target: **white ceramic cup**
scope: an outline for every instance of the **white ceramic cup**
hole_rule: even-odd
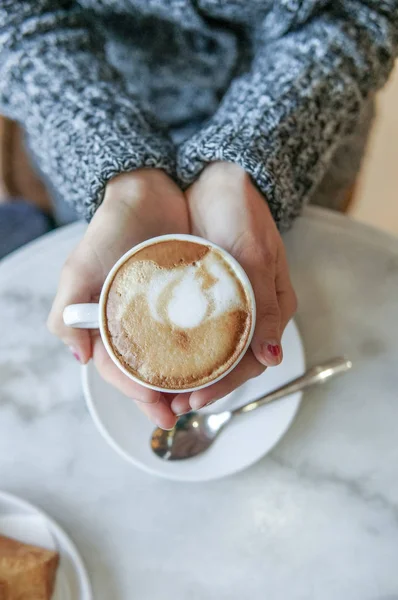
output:
[[[243,357],[250,345],[253,336],[256,318],[256,308],[254,292],[248,277],[241,265],[227,252],[219,246],[200,237],[183,234],[169,234],[150,239],[134,247],[123,255],[115,264],[109,273],[103,285],[98,303],[73,304],[66,307],[63,313],[63,318],[65,325],[76,328],[93,329],[99,329],[103,343],[110,357],[120,370],[128,377],[137,383],[147,388],[168,393],[177,393],[192,392],[207,387],[220,380],[233,370]],[[243,285],[250,303],[252,317],[250,330],[246,344],[234,363],[222,374],[205,384],[187,389],[176,390],[155,386],[141,380],[126,369],[116,356],[107,338],[106,329],[105,305],[108,289],[112,282],[116,273],[125,262],[129,258],[137,252],[146,247],[156,243],[170,240],[178,240],[199,243],[218,250],[231,267],[237,277]]]

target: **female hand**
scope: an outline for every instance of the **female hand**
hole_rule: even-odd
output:
[[[57,294],[48,321],[49,329],[66,343],[77,359],[84,365],[92,357],[101,376],[123,393],[137,401],[139,406],[151,419],[164,428],[173,428],[176,419],[170,407],[170,398],[137,384],[124,375],[110,359],[103,345],[98,331],[68,328],[63,322],[63,309],[70,304],[97,301],[104,281],[114,263],[128,250],[140,242],[155,236],[171,233],[189,233],[189,224],[186,200],[179,188],[163,171],[155,169],[142,169],[130,173],[122,174],[111,180],[107,186],[104,199],[89,226],[83,239],[68,259],[63,269]]]
[[[265,199],[253,184],[245,171],[235,164],[219,162],[209,165],[198,179],[188,190],[186,194],[190,213],[192,232],[218,244],[235,257],[245,270],[253,286],[257,308],[257,320],[251,348],[239,364],[228,376],[211,386],[191,394],[183,394],[176,396],[172,402],[172,409],[178,415],[193,409],[197,409],[226,395],[249,379],[258,375],[267,367],[279,364],[282,359],[281,337],[288,322],[296,311],[297,301],[291,282],[283,243]]]

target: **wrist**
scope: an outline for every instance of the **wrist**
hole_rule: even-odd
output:
[[[119,174],[110,180],[106,186],[103,204],[105,207],[118,205],[122,204],[128,207],[134,208],[145,198],[155,193],[160,193],[161,187],[171,181],[166,173],[160,169],[147,168],[144,168],[133,171]]]
[[[241,166],[237,164],[232,162],[221,161],[217,161],[208,164],[203,171],[200,177],[220,179],[228,180],[235,179],[250,179],[250,177],[247,173]]]

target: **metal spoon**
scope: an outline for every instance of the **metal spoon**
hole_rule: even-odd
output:
[[[212,444],[224,427],[230,422],[233,417],[250,412],[260,407],[319,383],[322,383],[336,375],[348,371],[352,366],[351,360],[340,357],[331,360],[327,363],[310,368],[306,373],[264,396],[234,410],[215,414],[192,412],[180,417],[172,430],[168,431],[158,428],[154,430],[151,440],[151,448],[156,455],[165,460],[180,460],[194,457],[206,451]]]

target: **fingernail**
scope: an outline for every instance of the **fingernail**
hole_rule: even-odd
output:
[[[278,365],[282,359],[282,349],[279,343],[265,343],[262,347],[262,355],[267,365],[272,366]]]
[[[80,357],[77,351],[74,347],[70,346],[69,345],[69,349],[75,358],[78,362],[82,362],[81,361]]]
[[[195,401],[192,403],[190,403],[191,409],[189,410],[194,411],[195,411],[199,410],[205,406],[205,405],[200,402],[195,402]]]
[[[208,406],[209,406],[215,402],[217,400],[212,400],[204,404],[201,402],[196,402],[194,401],[192,405],[191,403],[191,411],[197,411]]]
[[[267,347],[268,352],[273,356],[275,357],[279,357],[281,353],[281,349],[279,345],[277,344],[268,344]]]

